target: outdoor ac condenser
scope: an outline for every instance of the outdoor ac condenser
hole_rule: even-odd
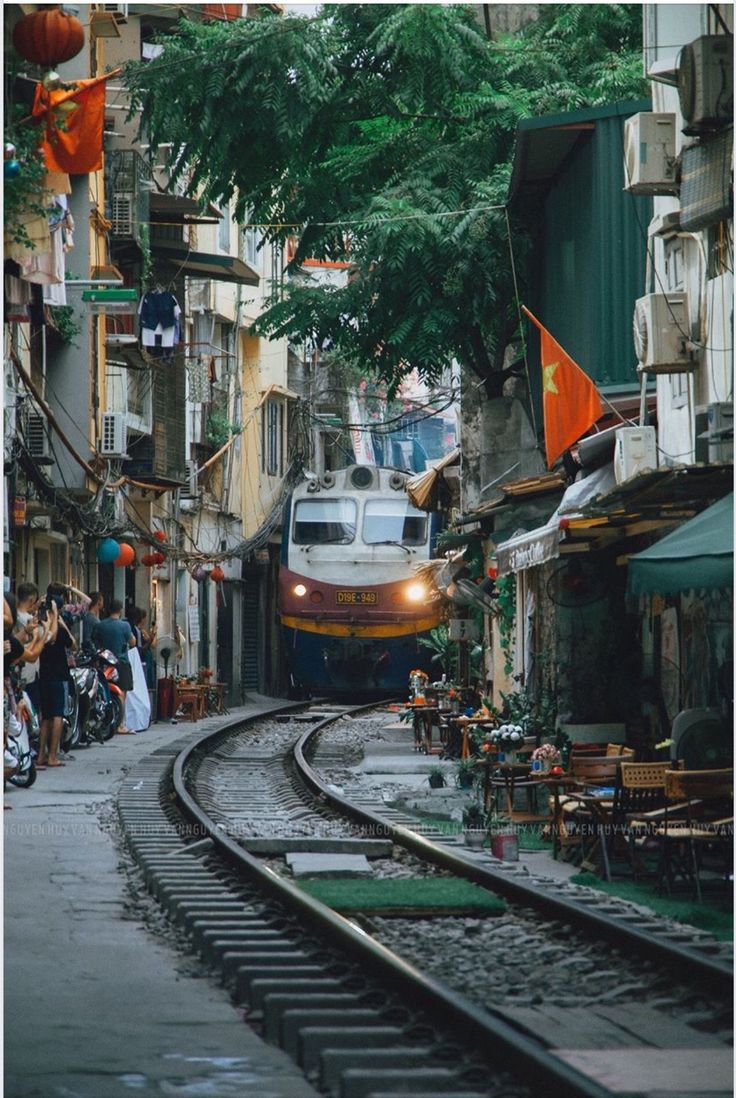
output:
[[[680,105],[685,124],[682,131],[688,134],[698,134],[733,123],[733,40],[731,35],[704,35],[683,47],[680,57],[677,75]]]
[[[678,191],[676,176],[676,117],[674,113],[639,112],[626,120],[624,131],[624,189],[634,194],[653,195],[675,195]]]
[[[652,373],[673,373],[684,372],[694,369],[695,362],[687,347],[690,331],[688,298],[686,293],[658,293],[646,295],[637,300],[633,320],[634,344],[640,371]]]
[[[614,457],[614,475],[618,484],[646,471],[657,468],[656,429],[652,426],[644,427],[625,427],[616,430],[616,441]]]
[[[124,412],[104,412],[102,416],[100,441],[99,445],[100,455],[108,457],[126,457],[127,437],[127,428]]]

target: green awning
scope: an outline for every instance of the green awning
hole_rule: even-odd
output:
[[[731,493],[664,537],[649,548],[631,557],[628,569],[628,591],[633,594],[653,593],[672,594],[690,589],[733,587],[733,494]]]

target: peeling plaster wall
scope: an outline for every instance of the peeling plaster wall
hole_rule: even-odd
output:
[[[536,438],[522,402],[514,396],[509,396],[488,400],[476,376],[472,376],[463,380],[461,412],[462,466],[462,508],[467,511],[492,497],[491,489],[481,493],[482,489],[494,480],[514,480],[547,472],[541,453],[536,447]]]

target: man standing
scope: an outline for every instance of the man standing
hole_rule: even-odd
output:
[[[121,617],[124,604],[119,600],[115,599],[110,602],[110,613],[108,618],[97,623],[92,629],[92,640],[97,648],[111,650],[118,660],[118,685],[123,695],[122,699],[123,715],[125,710],[126,693],[133,688],[132,670],[128,654],[129,649],[135,646],[135,637],[128,622]],[[117,729],[117,734],[136,734],[127,727],[123,716],[122,726]]]
[[[39,594],[37,586],[31,582],[23,582],[18,585],[16,594],[17,610],[17,620],[15,634],[25,647],[35,638],[37,621],[34,615],[37,607]],[[38,707],[39,703],[37,680],[39,669],[39,664],[36,660],[32,662],[24,662],[20,672],[22,687],[29,695],[34,706]]]
[[[90,602],[86,612],[82,618],[82,643],[92,642],[92,634],[94,629],[100,620],[101,614],[104,608],[104,597],[101,592],[94,591],[89,594]]]

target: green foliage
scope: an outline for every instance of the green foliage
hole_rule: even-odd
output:
[[[225,412],[219,409],[213,409],[210,413],[207,422],[206,437],[209,444],[217,449],[223,446],[228,440],[231,434],[236,434],[240,432],[240,426],[229,421]]]
[[[38,147],[38,129],[28,125],[21,126],[11,123],[6,129],[4,136],[5,143],[12,143],[16,149],[15,157],[21,165],[20,173],[14,178],[5,178],[3,192],[4,220],[5,232],[13,241],[29,248],[34,247],[23,223],[30,218],[46,214],[42,185],[45,174],[45,167],[42,155]],[[17,118],[28,112],[24,106],[16,105],[15,112]]]
[[[236,216],[264,226],[265,240],[283,242],[298,229],[294,272],[306,257],[351,261],[353,275],[345,287],[317,287],[290,281],[279,300],[273,300],[254,328],[260,334],[328,342],[343,360],[373,371],[393,395],[399,380],[413,369],[432,382],[454,358],[483,377],[502,366],[504,351],[518,330],[510,266],[505,203],[517,121],[525,117],[614,101],[641,92],[641,8],[636,5],[540,5],[538,21],[494,43],[486,38],[471,6],[428,4],[348,4],[327,6],[312,18],[274,16],[202,25],[181,20],[157,61],[128,64],[125,75],[135,109],[142,106],[142,128],[151,144],[171,143],[173,181],[186,179],[190,193],[218,202],[236,198]],[[513,223],[518,274],[524,278],[524,240]]]
[[[73,308],[68,306],[49,306],[53,326],[62,342],[68,345],[75,345],[74,341],[81,331],[82,327],[81,321],[77,318]]]
[[[510,675],[513,671],[513,646],[516,605],[516,580],[514,575],[509,575],[500,578],[495,585],[499,595],[496,602],[499,633],[499,643],[504,655],[504,673]]]
[[[456,643],[450,640],[448,626],[444,623],[430,630],[428,637],[419,637],[419,643],[433,652],[432,661],[438,663],[445,674],[451,677],[453,664],[456,658]]]

